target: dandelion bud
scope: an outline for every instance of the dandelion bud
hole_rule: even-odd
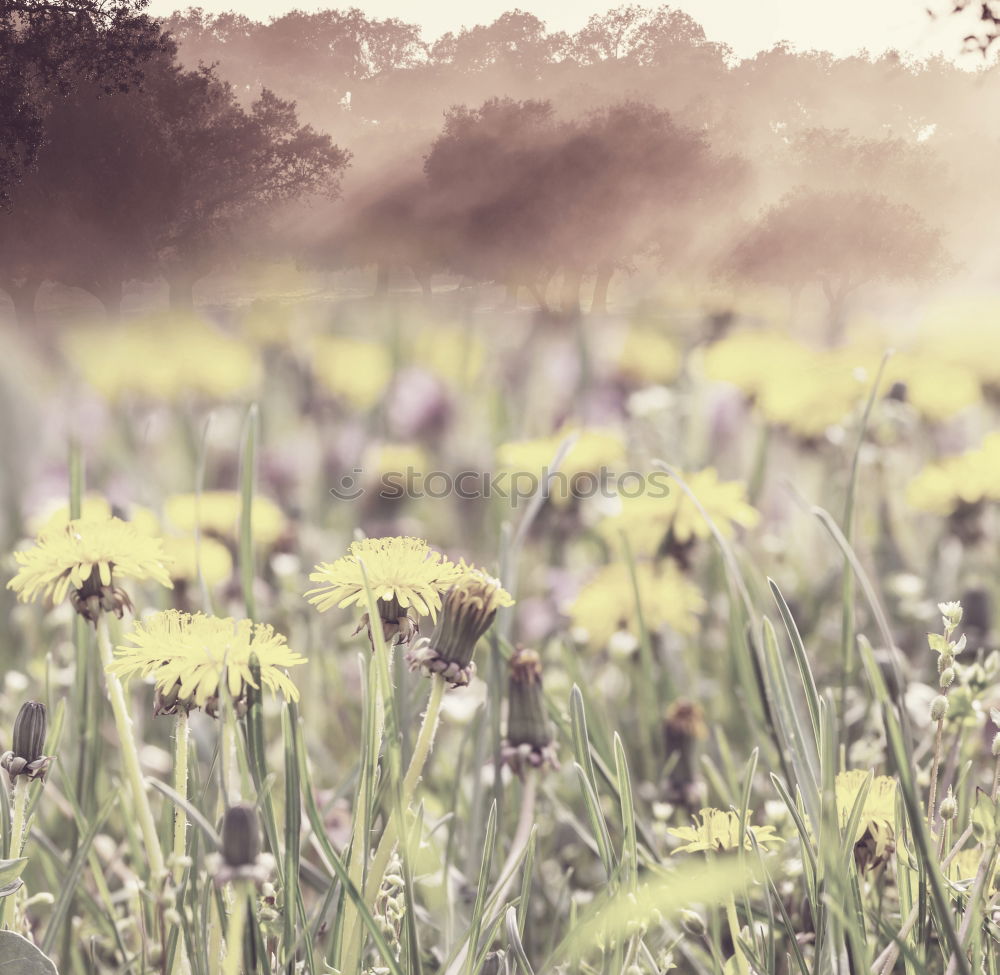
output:
[[[955,676],[955,671],[953,667],[949,667],[941,672],[939,680],[939,686],[943,689],[949,687],[954,680]]]
[[[43,753],[47,727],[47,710],[44,704],[38,702],[30,701],[22,705],[14,722],[12,737],[12,749],[0,757],[0,766],[5,767],[12,784],[18,775],[26,775],[30,778],[43,778],[51,762]]]
[[[510,668],[507,734],[503,747],[504,757],[515,771],[519,772],[525,763],[537,767],[547,764],[556,765],[551,724],[549,720],[542,687],[542,670],[539,655],[532,649],[518,648],[510,660]]]
[[[45,705],[39,702],[29,701],[22,705],[15,720],[13,731],[13,751],[16,757],[29,763],[35,761],[42,756],[47,727],[47,710]]]
[[[497,580],[476,569],[470,569],[444,595],[440,614],[432,637],[418,641],[406,655],[412,669],[422,669],[427,675],[438,673],[454,686],[467,686],[474,670],[472,659],[477,643],[493,622],[499,608],[512,605],[514,601]]]
[[[226,865],[232,868],[251,866],[256,863],[261,849],[259,828],[256,811],[251,806],[242,804],[229,807],[224,817],[222,827],[222,855]]]
[[[698,703],[685,699],[677,699],[667,709],[663,724],[665,750],[671,765],[666,781],[664,798],[672,804],[682,806],[692,815],[703,803],[704,789],[698,769],[698,744],[706,735],[703,711]]]
[[[957,802],[951,792],[941,801],[939,809],[939,814],[944,821],[949,821],[955,818],[958,811]]]
[[[486,956],[480,970],[480,975],[499,975],[503,970],[504,955],[502,951],[491,951]]]
[[[938,695],[932,701],[930,707],[930,717],[933,722],[941,721],[946,717],[948,710],[948,699],[942,695]]]
[[[684,909],[680,911],[680,919],[681,925],[685,932],[694,937],[704,937],[707,929],[704,921],[699,914],[693,911]]]

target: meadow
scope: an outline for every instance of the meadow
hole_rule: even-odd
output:
[[[928,297],[847,321],[832,344],[822,314],[779,291],[657,282],[610,314],[543,316],[484,287],[324,301],[302,292],[98,322],[70,319],[44,336],[5,325],[0,383],[0,651],[5,668],[0,696],[1,971],[29,975],[278,975],[654,975],[674,971],[699,975],[976,975],[1000,970],[997,868],[1000,788],[1000,666],[994,621],[1000,468],[1000,298]]]

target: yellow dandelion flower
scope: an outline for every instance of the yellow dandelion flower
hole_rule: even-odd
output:
[[[310,363],[318,382],[330,394],[358,410],[370,410],[383,398],[392,377],[392,362],[390,354],[382,344],[349,337],[324,336],[316,339],[313,345]]]
[[[617,371],[624,379],[637,384],[666,384],[675,380],[681,368],[681,357],[675,345],[660,333],[650,328],[630,328],[626,334],[617,354]]]
[[[898,355],[889,360],[886,372],[886,384],[897,382],[905,384],[907,401],[917,413],[933,423],[947,421],[962,411],[982,402],[981,386],[975,375],[965,366],[940,360],[928,356]]]
[[[883,824],[894,829],[896,822],[896,801],[897,781],[891,776],[875,776],[865,799],[854,842],[860,841],[870,823]],[[869,773],[863,770],[855,769],[838,773],[835,782],[835,794],[839,821],[841,828],[846,828],[855,804],[862,787],[869,777]]]
[[[667,829],[668,834],[685,841],[672,852],[723,852],[737,849],[740,844],[740,819],[736,812],[703,807],[693,819],[694,825]],[[753,850],[751,836],[759,847],[766,850],[783,842],[771,826],[752,826],[747,822],[743,840],[744,849]]]
[[[589,583],[585,585],[568,609],[572,625],[585,631],[592,646],[605,646],[615,633],[623,630],[637,635],[635,591],[628,563],[616,562],[603,567]],[[699,588],[686,577],[671,560],[657,567],[648,562],[638,562],[634,565],[643,615],[647,627],[653,630],[665,625],[682,634],[692,634],[697,630],[698,616],[705,608],[706,603]]]
[[[489,357],[486,346],[477,338],[460,329],[448,327],[442,328],[430,327],[417,333],[407,360],[431,373],[448,384],[459,387],[470,386],[477,381],[485,370]]]
[[[565,428],[550,437],[508,442],[500,445],[497,450],[497,462],[502,469],[540,474],[543,468],[551,468],[553,460],[559,448],[567,439],[574,438],[559,467],[559,471],[571,477],[586,472],[592,473],[611,467],[625,458],[625,444],[618,432],[607,430]]]
[[[234,700],[241,700],[247,686],[256,687],[250,668],[251,657],[255,655],[260,665],[261,681],[266,687],[290,700],[298,700],[298,690],[284,669],[304,664],[307,660],[287,646],[286,638],[267,624],[168,610],[136,622],[125,638],[129,643],[116,649],[112,672],[123,678],[136,674],[153,677],[157,690],[171,700],[202,708],[213,706],[223,682]]]
[[[685,481],[693,494],[715,524],[723,534],[730,535],[736,526],[751,528],[759,522],[759,512],[746,501],[746,485],[740,481],[721,481],[717,472],[711,467],[685,476]],[[675,485],[671,495],[676,502],[676,510],[671,523],[672,532],[677,541],[683,543],[693,538],[709,538],[711,530],[705,517],[681,488]]]
[[[199,538],[166,536],[163,540],[164,549],[171,561],[169,574],[174,581],[194,582],[201,578],[207,587],[212,588],[231,578],[233,570],[233,560],[229,550],[224,544],[209,536]]]
[[[519,475],[530,475],[534,480],[534,486],[540,489],[543,475],[549,471],[552,475],[547,486],[548,498],[558,505],[566,504],[573,498],[575,487],[585,488],[589,495],[597,481],[582,486],[582,478],[600,479],[625,459],[625,444],[620,434],[613,430],[565,428],[552,436],[504,443],[497,448],[496,455],[498,468],[518,478],[516,485],[522,491],[526,488]],[[553,462],[560,448],[569,439],[571,444],[553,474]]]
[[[152,317],[126,325],[108,325],[70,330],[66,339],[68,357],[92,386],[112,401],[131,394],[153,399],[169,401],[191,392],[215,399],[227,399],[241,396],[253,390],[259,383],[261,376],[260,360],[253,348],[200,320],[172,315]]]
[[[1000,500],[1000,433],[987,436],[979,447],[929,464],[910,481],[906,490],[906,502],[915,509],[944,516],[951,515],[961,504],[972,505],[985,500],[993,501]]]
[[[669,532],[675,542],[682,545],[694,539],[707,539],[711,534],[709,522],[676,481],[665,483],[667,475],[662,474],[654,481],[648,478],[642,493],[619,494],[620,510],[602,521],[598,528],[613,546],[624,532],[634,556],[653,556]],[[722,481],[714,468],[707,469],[682,475],[686,483],[719,531],[730,538],[738,527],[753,528],[759,523],[760,513],[746,500],[746,485],[740,481]]]
[[[35,534],[53,526],[65,526],[70,519],[70,510],[68,504],[59,504],[42,510],[40,514],[29,521],[29,526]],[[122,519],[135,527],[141,534],[155,536],[160,534],[159,520],[150,509],[137,505],[128,505],[127,516]],[[103,495],[87,494],[82,498],[80,519],[87,521],[100,521],[116,516],[111,504]]]
[[[431,468],[430,458],[426,450],[418,444],[396,443],[371,444],[365,451],[362,461],[362,466],[370,480],[381,486],[383,496],[397,499],[419,482],[420,477]]]
[[[411,608],[419,614],[435,619],[441,606],[441,594],[462,575],[462,570],[429,546],[424,540],[410,537],[387,537],[352,542],[349,554],[331,563],[320,563],[310,576],[310,580],[320,584],[304,595],[322,612],[334,607],[342,608],[353,605],[364,607],[366,603],[365,576],[362,571],[362,563],[373,595],[380,603],[383,619],[390,619],[384,613],[395,613],[394,619],[404,616],[407,609]]]
[[[830,427],[844,421],[862,402],[867,392],[865,371],[858,369],[854,356],[843,354],[840,350],[816,349],[795,341],[784,334],[757,332],[739,332],[713,345],[705,354],[704,367],[708,378],[734,385],[754,401],[763,418],[770,424],[786,428],[797,436],[809,439],[820,436]]]
[[[860,870],[870,870],[887,862],[895,852],[897,839],[896,812],[896,780],[888,776],[875,776],[865,800],[855,834],[851,839],[854,849],[854,856]],[[835,798],[840,828],[846,829],[863,784],[869,777],[869,773],[862,770],[850,770],[837,774],[835,782]]]
[[[165,516],[171,527],[184,534],[194,534],[197,530],[215,535],[224,540],[236,541],[239,534],[242,509],[242,498],[239,492],[218,490],[195,493],[176,494],[167,498],[164,505]],[[252,506],[251,526],[254,542],[268,549],[279,539],[286,529],[286,519],[278,505],[265,496],[255,495]]]
[[[72,591],[76,608],[94,623],[100,609],[115,611],[120,618],[122,609],[130,606],[127,595],[114,587],[113,578],[150,579],[168,588],[172,587],[167,567],[167,557],[160,540],[140,533],[133,525],[116,518],[93,520],[76,520],[46,528],[38,535],[33,548],[13,553],[19,569],[8,585],[23,603],[41,598],[53,604],[60,602]]]
[[[70,510],[69,505],[63,502],[57,501],[54,505],[50,504],[45,506],[28,521],[28,526],[33,534],[37,534],[46,529],[56,526],[65,526],[70,520]],[[87,494],[81,499],[80,518],[87,521],[100,521],[112,517],[112,506],[105,496],[96,494]]]

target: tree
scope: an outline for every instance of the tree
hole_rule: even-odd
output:
[[[861,287],[877,281],[890,282],[921,281],[940,273],[947,263],[939,232],[927,225],[922,216],[910,205],[891,201],[882,195],[863,191],[815,192],[798,190],[768,209],[732,251],[731,269],[737,276],[760,283],[787,287],[795,292],[809,285],[819,284],[828,302],[831,338],[840,336],[847,299]]]
[[[10,209],[14,187],[35,162],[44,137],[45,117],[52,103],[69,94],[77,83],[97,84],[106,93],[125,90],[141,80],[143,63],[161,49],[164,42],[157,25],[141,12],[147,0],[0,0],[0,206]]]
[[[464,28],[458,34],[446,33],[430,49],[431,62],[450,65],[463,72],[477,72],[498,66],[528,73],[532,77],[537,77],[542,67],[568,47],[568,38],[563,34],[547,35],[544,22],[532,14],[517,9],[501,14],[492,24]]]
[[[164,275],[169,283],[173,307],[190,307],[194,282],[225,259],[265,245],[274,208],[310,192],[335,196],[348,155],[326,136],[298,124],[294,106],[265,90],[248,111],[239,106],[231,89],[208,68],[185,72],[174,60],[172,44],[147,63],[143,87],[108,96],[95,83],[83,83],[51,110],[46,123],[46,139],[36,166],[18,193],[14,212],[0,219],[0,283],[13,295],[20,318],[30,318],[30,304],[41,280],[54,279],[95,293],[111,315],[118,314],[124,281]]]
[[[311,192],[334,198],[339,192],[341,176],[351,156],[331,142],[330,137],[298,123],[294,105],[265,89],[247,112],[238,105],[231,88],[218,80],[210,70],[181,73],[176,84],[157,94],[169,136],[168,156],[175,176],[168,186],[161,188],[167,219],[158,244],[159,269],[170,286],[171,306],[185,308],[193,304],[193,285],[226,257],[246,250],[249,229],[259,231],[276,206]]]
[[[545,301],[543,284],[555,270],[552,228],[557,217],[554,202],[549,196],[553,188],[553,159],[561,136],[550,103],[534,100],[490,99],[478,109],[454,108],[446,116],[444,128],[425,159],[424,171],[435,208],[435,220],[443,257],[452,270],[484,280],[497,280],[509,286],[527,285],[542,305]]]
[[[671,50],[695,47],[707,43],[703,28],[685,12],[665,6],[653,9],[637,5],[624,5],[590,17],[586,25],[573,37],[573,55],[583,63],[594,63],[599,61],[633,59],[641,64],[653,64],[664,59]]]

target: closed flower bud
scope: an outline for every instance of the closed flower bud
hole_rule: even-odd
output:
[[[939,686],[943,689],[949,687],[955,678],[955,671],[953,667],[949,667],[940,673]]]
[[[555,764],[552,727],[549,719],[542,686],[542,669],[539,655],[532,649],[519,648],[513,654],[510,663],[507,733],[504,745],[504,755],[513,768],[519,772],[524,762],[537,767],[546,764]]]
[[[958,811],[957,802],[950,792],[941,802],[939,809],[939,814],[943,820],[948,821],[954,819]]]
[[[254,865],[259,857],[261,849],[259,826],[256,811],[249,805],[233,805],[225,814],[222,826],[222,854],[225,864],[231,868],[240,868]]]
[[[680,911],[680,922],[685,932],[694,937],[704,937],[707,929],[704,921],[699,914],[693,911],[684,909]]]
[[[991,748],[991,753],[993,757],[1000,757],[1000,733],[994,736]]]
[[[47,728],[47,710],[45,705],[39,702],[29,701],[22,705],[15,720],[13,731],[12,751],[16,757],[30,763],[42,757]]]
[[[15,720],[12,735],[12,748],[0,757],[0,764],[7,772],[12,784],[20,774],[32,778],[44,778],[52,759],[43,754],[47,728],[47,711],[45,705],[38,702],[30,701],[22,705]]]
[[[473,656],[477,643],[493,623],[499,608],[512,605],[513,600],[496,579],[476,569],[470,569],[445,593],[436,626],[430,638],[419,640],[406,654],[411,669],[420,669],[429,674],[439,674],[455,686],[467,685],[474,671]]]
[[[664,786],[663,798],[674,805],[680,806],[693,815],[704,803],[704,787],[699,771],[698,753],[700,741],[707,736],[703,711],[698,703],[682,698],[671,703],[666,712],[663,723],[665,749],[670,766]]]
[[[541,661],[536,651],[529,649],[520,649],[512,656],[510,675],[510,694],[507,739],[514,745],[527,744],[540,749],[551,743],[552,737],[541,684]]]
[[[946,717],[948,710],[948,699],[942,695],[938,695],[932,701],[930,707],[930,717],[932,721],[941,721]]]

